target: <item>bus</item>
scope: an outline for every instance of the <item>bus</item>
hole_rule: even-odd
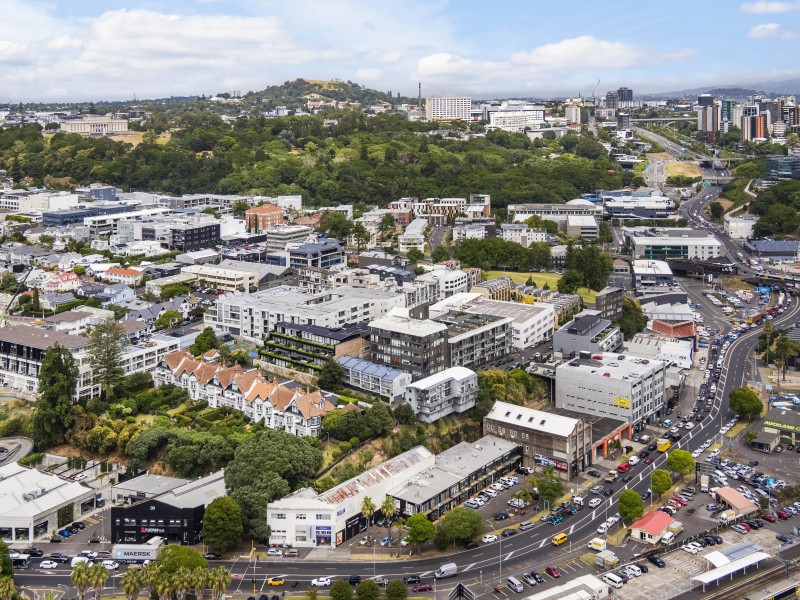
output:
[[[29,555],[23,554],[19,554],[11,556],[12,562],[12,567],[15,569],[25,569],[29,568],[31,563]]]

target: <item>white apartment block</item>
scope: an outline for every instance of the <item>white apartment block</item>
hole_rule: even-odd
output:
[[[736,239],[749,239],[753,237],[753,232],[754,226],[759,218],[753,215],[735,217],[728,214],[723,217],[724,225],[724,232],[730,237]]]
[[[257,271],[236,270],[208,264],[202,264],[200,265],[192,265],[181,268],[182,274],[187,274],[194,275],[198,281],[205,281],[209,287],[221,290],[224,292],[233,292],[237,291],[248,292],[253,292],[257,290],[259,286],[259,277]],[[241,265],[246,266],[244,262]]]
[[[499,317],[509,317],[513,319],[511,328],[512,336],[512,345],[515,350],[521,350],[534,347],[545,341],[552,339],[555,321],[555,311],[552,305],[540,302],[531,305],[513,302],[483,299],[482,301],[469,307],[466,312],[477,314],[487,314]]]
[[[405,391],[405,400],[411,407],[419,420],[426,423],[432,423],[443,417],[455,413],[462,413],[474,407],[477,401],[478,389],[478,381],[477,374],[473,371],[463,367],[455,366],[410,384]]]
[[[684,235],[679,234],[654,236],[642,235],[632,236],[634,256],[652,260],[665,260],[669,258],[696,258],[702,260],[723,256],[723,246],[716,238],[704,232],[695,232]]]
[[[418,218],[412,221],[406,228],[403,234],[398,236],[398,250],[403,253],[407,253],[410,249],[416,249],[424,252],[425,242],[425,231],[428,226],[427,220]]]
[[[513,223],[511,224],[502,224],[500,235],[503,240],[516,243],[528,248],[534,243],[547,242],[547,235],[545,231],[541,230],[532,230],[526,224]]]
[[[654,416],[664,406],[666,363],[660,360],[639,358],[613,353],[593,354],[581,351],[580,356],[556,367],[556,407],[602,417],[608,417],[632,423],[636,423]]]
[[[442,267],[438,267],[431,271],[417,277],[417,281],[433,282],[434,281],[438,282],[439,294],[438,300],[442,300],[458,293],[468,292],[470,285],[469,276],[465,271],[459,270],[453,270]]]
[[[581,124],[581,107],[573,105],[565,106],[565,117],[568,124]]]
[[[430,121],[445,120],[470,120],[472,104],[470,97],[447,96],[442,97],[430,97],[426,99],[426,119]]]
[[[205,314],[204,322],[219,332],[225,332],[260,342],[266,334],[273,330],[276,323],[287,322],[336,328],[347,324],[373,320],[385,315],[392,307],[403,307],[405,300],[403,295],[390,292],[357,288],[347,286],[314,294],[295,286],[280,286],[250,294],[235,292],[217,297],[216,301]]]
[[[411,374],[395,368],[347,355],[340,356],[335,360],[345,369],[345,383],[358,389],[383,397],[388,398],[391,403],[402,399],[406,389],[412,382]]]
[[[457,242],[469,239],[485,239],[487,236],[486,228],[482,225],[463,225],[459,226],[453,227],[452,232],[453,240]]]
[[[544,125],[545,120],[544,115],[544,107],[539,109],[525,110],[501,111],[494,111],[490,113],[490,122],[489,127],[511,132],[523,133],[527,129],[536,129]]]

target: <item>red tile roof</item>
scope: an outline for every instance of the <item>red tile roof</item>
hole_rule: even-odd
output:
[[[258,206],[250,208],[246,211],[246,214],[264,214],[278,212],[282,212],[281,208],[273,204],[265,203],[265,204]]]
[[[665,531],[674,520],[671,516],[664,512],[659,510],[654,510],[644,515],[638,520],[631,525],[631,529],[639,529],[645,531],[655,537],[657,537]]]

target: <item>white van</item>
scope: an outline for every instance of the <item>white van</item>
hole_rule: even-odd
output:
[[[608,573],[602,576],[602,580],[613,588],[618,589],[622,588],[623,584],[623,580],[619,577],[613,573]]]
[[[675,541],[675,534],[672,532],[668,531],[662,536],[661,541],[662,544],[667,545]]]
[[[522,593],[524,590],[523,584],[513,576],[507,578],[508,587],[517,593]]]
[[[636,565],[629,565],[625,568],[626,572],[634,576],[634,577],[638,577],[641,576],[642,572],[640,568]]]
[[[627,461],[629,465],[634,466],[639,463],[639,458],[635,455],[628,458]]]
[[[78,564],[82,563],[86,563],[90,566],[92,565],[92,561],[87,557],[82,556],[78,556],[71,559],[71,568],[73,568]]]

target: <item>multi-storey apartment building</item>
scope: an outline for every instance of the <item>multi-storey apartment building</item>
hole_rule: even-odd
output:
[[[411,373],[414,379],[420,379],[444,370],[447,365],[447,325],[429,320],[414,319],[398,312],[393,312],[384,317],[370,321],[371,356],[373,361],[397,368]]]
[[[443,417],[455,413],[461,413],[474,407],[477,401],[478,389],[478,380],[475,372],[467,368],[455,366],[412,383],[405,388],[405,400],[411,407],[419,420],[425,423],[432,423]]]
[[[470,120],[472,104],[470,97],[448,96],[442,97],[430,97],[426,99],[426,119],[430,121],[445,120]]]
[[[259,233],[284,224],[284,213],[283,209],[272,204],[263,204],[263,205],[252,207],[245,212],[245,222],[246,230],[252,233]]]

